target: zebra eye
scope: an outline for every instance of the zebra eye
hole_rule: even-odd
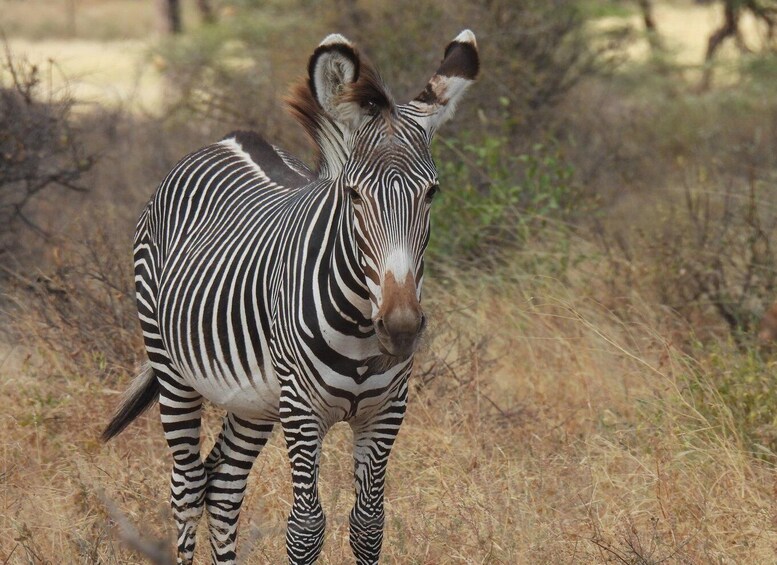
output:
[[[425,197],[425,198],[427,202],[431,202],[435,196],[439,191],[439,185],[432,185],[427,191]]]
[[[362,199],[360,194],[358,192],[354,187],[349,187],[348,186],[347,191],[351,199],[354,203],[360,203]]]

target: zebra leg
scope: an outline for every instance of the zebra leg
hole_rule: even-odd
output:
[[[208,513],[212,562],[218,564],[235,563],[236,553],[237,523],[248,477],[254,461],[268,440],[273,430],[273,423],[265,421],[240,418],[231,412],[224,417],[222,430],[205,463],[207,471],[206,506]]]
[[[196,528],[203,511],[206,482],[206,472],[200,456],[200,424],[202,397],[193,389],[178,382],[160,379],[161,388],[159,401],[162,424],[165,436],[173,458],[173,466],[171,478],[171,503],[172,511],[177,528],[177,564],[182,565],[191,565],[194,556]]]
[[[291,466],[293,494],[293,503],[288,520],[286,541],[289,563],[293,565],[308,565],[314,563],[320,554],[324,542],[325,516],[320,501],[317,486],[319,470],[319,460],[324,431],[318,418],[308,410],[302,412],[299,404],[282,399],[280,407],[280,416]]]
[[[380,412],[363,421],[350,422],[354,433],[354,466],[355,502],[349,517],[350,533],[350,544],[358,565],[370,565],[378,563],[383,539],[384,519],[384,491],[387,466],[390,453],[404,417],[407,395],[407,382],[405,382],[394,399],[383,407]]]

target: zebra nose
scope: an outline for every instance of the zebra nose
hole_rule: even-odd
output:
[[[390,336],[415,336],[420,332],[425,322],[425,318],[422,312],[415,312],[409,309],[404,309],[390,312],[381,320],[383,323],[383,327]]]
[[[376,318],[374,322],[377,336],[386,353],[393,355],[405,357],[413,353],[417,345],[419,336],[426,326],[426,318],[423,312],[406,309],[392,311],[381,317]]]

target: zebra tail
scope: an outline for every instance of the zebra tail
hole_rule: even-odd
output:
[[[123,396],[121,403],[112,419],[103,432],[101,438],[106,442],[121,433],[128,425],[145,411],[158,399],[160,386],[150,364],[146,364],[140,374],[136,376]]]

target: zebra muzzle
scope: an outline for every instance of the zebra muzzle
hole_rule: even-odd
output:
[[[383,279],[381,304],[376,316],[373,321],[380,348],[384,354],[401,358],[406,358],[413,354],[417,348],[420,336],[426,325],[426,320],[417,295],[418,294],[415,279],[407,274],[398,282],[393,272],[388,272]]]
[[[384,316],[374,319],[375,330],[381,351],[385,354],[396,357],[407,358],[415,352],[418,346],[421,335],[426,326],[426,318],[420,308],[416,311],[406,309],[390,312]]]

